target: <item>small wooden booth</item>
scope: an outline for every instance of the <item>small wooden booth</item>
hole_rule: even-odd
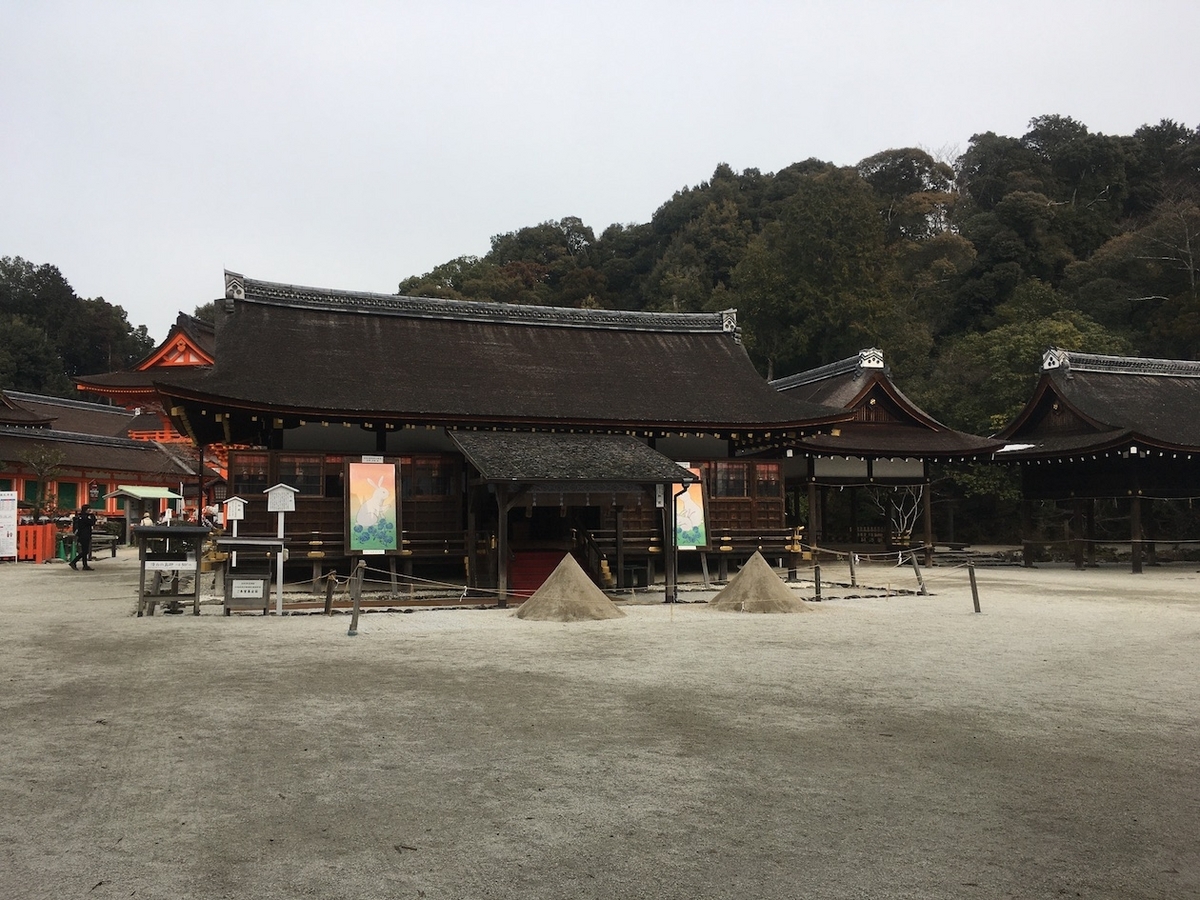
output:
[[[234,610],[260,610],[264,616],[269,612],[273,563],[284,550],[284,540],[280,537],[255,537],[219,536],[216,545],[229,555],[229,564],[225,567],[222,580],[224,591],[223,611],[227,617]]]
[[[210,529],[202,526],[182,525],[138,526],[134,531],[139,551],[139,586],[137,616],[153,615],[156,604],[162,603],[166,613],[181,613],[184,600],[191,599],[194,615],[200,615],[200,572],[203,543],[210,535]],[[181,587],[190,578],[191,591],[185,593]],[[149,588],[147,588],[147,573],[151,574]]]

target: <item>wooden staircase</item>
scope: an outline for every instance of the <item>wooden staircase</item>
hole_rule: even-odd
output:
[[[565,550],[519,550],[513,552],[513,557],[509,565],[509,579],[511,591],[522,598],[528,597],[540,587],[563,559]]]

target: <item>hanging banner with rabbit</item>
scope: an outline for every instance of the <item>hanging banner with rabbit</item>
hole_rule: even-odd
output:
[[[395,463],[361,463],[349,462],[346,481],[348,493],[348,530],[347,547],[350,553],[376,554],[399,550],[399,532],[397,498],[397,468]]]

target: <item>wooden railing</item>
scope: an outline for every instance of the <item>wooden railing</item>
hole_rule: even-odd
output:
[[[17,560],[22,561],[33,561],[39,563],[44,563],[55,556],[58,530],[55,524],[48,523],[40,525],[18,525],[17,532]]]
[[[128,432],[128,437],[133,440],[150,441],[154,441],[162,443],[177,443],[190,442],[190,439],[185,436],[180,434],[172,429],[161,429],[157,430],[133,430]]]

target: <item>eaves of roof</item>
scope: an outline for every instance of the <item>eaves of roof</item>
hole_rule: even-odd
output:
[[[517,427],[566,426],[697,431],[812,428],[849,419],[845,411],[790,401],[771,389],[754,369],[729,322],[719,314],[661,314],[595,310],[564,310],[318,291],[246,281],[247,299],[219,302],[216,365],[208,371],[159,371],[154,384],[164,396],[226,408],[311,418],[413,422],[444,425],[499,424]]]

